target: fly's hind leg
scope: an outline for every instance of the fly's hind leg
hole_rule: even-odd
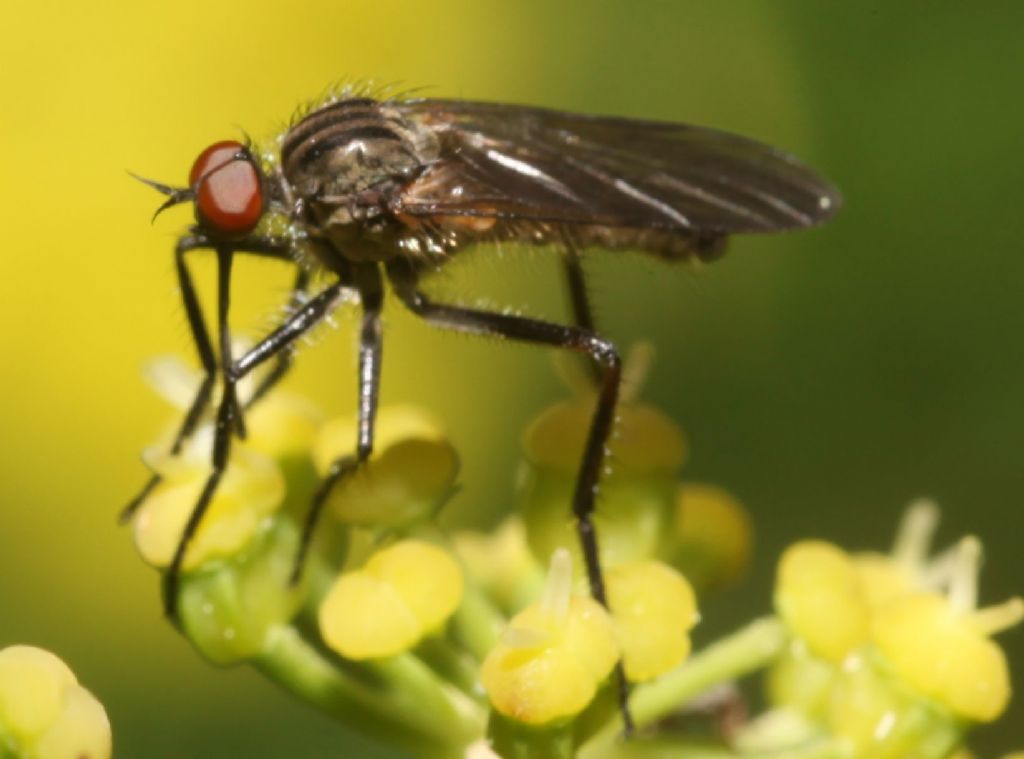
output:
[[[585,445],[572,504],[592,597],[604,606],[608,606],[598,547],[598,539],[592,517],[607,442],[612,430],[621,377],[621,360],[614,345],[591,330],[522,317],[435,303],[419,290],[416,270],[404,259],[395,259],[388,263],[388,275],[397,295],[410,310],[435,326],[466,333],[508,339],[569,350],[589,356],[599,369],[598,399]],[[628,706],[628,689],[621,665],[617,669],[620,706],[627,734],[633,731]]]
[[[566,231],[563,235],[564,250],[562,256],[562,265],[566,289],[575,325],[586,331],[597,332],[579,245],[570,231]],[[585,356],[588,365],[591,380],[598,386],[601,381],[601,366]]]

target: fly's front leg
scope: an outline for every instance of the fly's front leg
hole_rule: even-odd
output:
[[[600,563],[598,538],[592,519],[606,445],[612,430],[621,377],[621,360],[614,345],[590,330],[522,317],[435,303],[418,289],[416,273],[405,260],[396,259],[388,265],[389,276],[398,296],[409,309],[433,325],[467,333],[497,337],[570,350],[588,355],[599,369],[598,400],[587,438],[574,493],[572,506],[592,596],[604,606],[608,606],[602,569]],[[620,705],[627,733],[633,731],[627,704],[628,690],[620,663],[617,672]]]
[[[177,619],[176,602],[181,571],[186,551],[210,503],[225,469],[230,451],[231,435],[238,407],[235,385],[238,379],[231,373],[232,365],[228,316],[230,304],[230,281],[234,250],[223,245],[216,248],[218,268],[218,328],[220,341],[221,365],[224,377],[223,393],[216,416],[213,448],[211,460],[212,470],[202,490],[198,501],[190,514],[164,577],[163,596],[165,611],[170,618]]]
[[[282,351],[289,350],[295,341],[308,332],[339,304],[347,288],[343,283],[339,282],[328,287],[290,316],[282,325],[225,370],[225,391],[217,410],[212,457],[212,470],[186,523],[171,561],[164,576],[163,594],[165,611],[172,620],[177,618],[177,601],[180,576],[186,553],[210,504],[225,470],[229,456],[236,404],[232,400],[237,383],[259,365],[280,355]],[[230,276],[230,256],[224,257],[218,250],[220,291],[227,295],[226,281]],[[222,299],[220,311],[222,341],[228,338],[226,324],[228,303]],[[224,355],[231,355],[229,348]]]
[[[216,247],[209,238],[201,234],[192,234],[181,238],[175,247],[175,268],[182,300],[189,328],[204,375],[199,387],[189,406],[170,448],[171,455],[179,454],[184,443],[191,435],[208,407],[212,395],[217,367],[215,354],[192,278],[186,262],[186,255],[191,251]],[[246,252],[283,260],[292,261],[286,248],[271,240],[256,239],[244,242]],[[160,474],[152,474],[140,492],[128,503],[119,516],[119,521],[123,523],[129,520],[144,501],[161,481]],[[300,278],[297,282],[307,282],[306,275],[300,272]],[[282,377],[286,368],[279,373]]]
[[[217,366],[216,359],[193,282],[186,263],[186,255],[189,251],[209,247],[211,241],[200,235],[181,237],[175,248],[175,267],[182,301],[190,331],[204,375],[171,446],[170,452],[173,456],[179,453],[184,442],[192,433],[210,401]],[[161,480],[161,476],[154,473],[136,496],[121,512],[119,519],[122,523],[128,521]]]
[[[318,521],[329,494],[339,483],[357,471],[372,455],[380,385],[380,371],[383,345],[380,316],[383,300],[383,292],[379,272],[375,266],[355,270],[363,311],[359,340],[358,411],[357,437],[355,453],[336,459],[316,492],[305,520],[299,548],[291,577],[291,584],[297,584],[301,577]]]

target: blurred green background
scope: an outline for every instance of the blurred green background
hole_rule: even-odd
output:
[[[143,387],[138,367],[153,354],[191,351],[171,269],[171,246],[188,213],[175,210],[148,224],[159,197],[126,177],[125,168],[171,183],[181,182],[198,150],[216,139],[274,131],[302,101],[344,76],[429,87],[427,94],[507,101],[714,125],[786,147],[831,177],[844,191],[847,207],[829,227],[798,235],[736,239],[727,257],[699,272],[620,255],[594,255],[589,264],[601,324],[622,343],[650,337],[660,350],[646,393],[684,425],[694,445],[687,476],[726,485],[747,502],[758,524],[758,554],[748,584],[707,606],[701,640],[766,610],[774,561],[786,542],[815,534],[853,547],[886,546],[903,504],[920,493],[935,496],[944,507],[943,540],[977,531],[988,548],[982,601],[998,601],[1024,587],[1022,486],[1024,275],[1024,106],[1022,100],[1024,4],[1013,2],[603,1],[264,2],[70,3],[39,0],[0,10],[0,221],[4,245],[0,292],[0,643],[29,642],[57,650],[108,707],[120,757],[316,757],[381,755],[246,670],[217,671],[203,663],[160,617],[156,574],[141,564],[114,515],[146,476],[137,456],[171,414]],[[389,308],[384,399],[420,401],[443,414],[464,457],[465,490],[454,507],[458,516],[486,523],[510,504],[520,430],[528,418],[563,393],[543,351],[437,334]],[[562,314],[556,269],[548,258],[530,252],[500,258],[483,251],[453,265],[440,287],[549,315]],[[306,351],[290,384],[337,412],[353,409],[354,367],[352,326],[344,319]],[[239,324],[266,325],[290,278],[283,266],[247,262],[239,267]],[[999,726],[978,731],[974,744],[984,758],[1021,743],[1019,699]],[[1023,683],[1024,636],[1019,629],[1003,639]],[[207,294],[213,268],[197,266]]]

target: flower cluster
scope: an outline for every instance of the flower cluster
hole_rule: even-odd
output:
[[[567,510],[595,399],[587,384],[575,396],[542,412],[526,429],[519,510],[489,533],[447,529],[439,518],[456,488],[459,459],[438,421],[421,409],[399,406],[380,409],[373,456],[330,491],[298,584],[290,582],[312,497],[322,479],[357,439],[355,418],[326,419],[304,400],[275,390],[246,414],[248,437],[233,444],[227,471],[185,559],[179,602],[182,632],[205,657],[219,664],[249,663],[296,695],[366,734],[420,756],[615,757],[700,754],[711,741],[718,757],[770,755],[829,757],[943,757],[960,744],[970,724],[998,717],[1010,695],[1005,662],[989,635],[1020,620],[1023,602],[975,608],[979,543],[971,538],[933,560],[925,554],[935,514],[923,506],[912,510],[892,555],[853,555],[815,540],[790,547],[779,564],[775,617],[762,618],[694,653],[691,636],[706,595],[739,581],[750,557],[753,529],[737,499],[715,486],[679,481],[688,446],[679,428],[657,409],[626,393],[609,449],[596,520],[608,608],[590,598],[574,522]],[[146,461],[162,477],[133,519],[136,544],[146,562],[164,569],[209,472],[213,423],[207,418],[178,454],[149,453]],[[763,669],[768,674],[770,709],[752,720],[723,718],[740,696],[732,682]],[[200,378],[165,360],[151,376],[163,395],[183,407]],[[638,734],[622,742],[624,691]]]
[[[1024,600],[1016,597],[996,606],[977,608],[981,542],[970,536],[932,559],[927,555],[939,512],[932,502],[920,501],[908,508],[891,554],[852,554],[824,541],[804,541],[791,546],[780,559],[775,595],[776,609],[794,635],[789,648],[770,673],[768,687],[770,702],[807,720],[801,733],[823,731],[842,741],[855,756],[900,757],[943,757],[959,745],[971,724],[994,721],[1005,711],[1011,692],[1006,657],[990,636],[1018,624],[1024,617]]]

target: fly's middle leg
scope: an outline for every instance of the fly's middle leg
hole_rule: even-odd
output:
[[[291,578],[292,585],[299,582],[321,513],[332,490],[357,471],[369,458],[374,448],[374,435],[379,396],[383,342],[380,316],[383,302],[383,290],[379,271],[376,266],[354,267],[353,272],[363,309],[362,321],[359,336],[358,412],[357,436],[355,453],[336,459],[315,493],[310,509],[307,513]]]

